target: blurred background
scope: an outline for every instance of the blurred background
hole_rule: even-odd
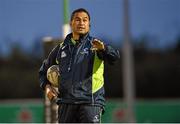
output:
[[[120,51],[121,59],[115,65],[111,66],[105,63],[105,85],[107,102],[106,103],[106,111],[102,118],[104,122],[180,122],[180,34],[180,0],[106,0],[108,1],[100,0],[0,0],[0,90],[0,122],[45,122],[45,115],[44,92],[39,88],[38,72],[40,65],[47,54],[44,48],[44,41],[50,38],[51,42],[64,39],[64,24],[68,23],[71,12],[78,8],[84,8],[88,10],[91,16],[91,35],[97,37],[107,43],[112,45]],[[129,113],[129,119],[127,116]]]

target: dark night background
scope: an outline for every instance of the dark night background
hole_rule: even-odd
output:
[[[39,87],[38,72],[41,63],[44,58],[44,54],[42,41],[43,37],[50,36],[54,38],[60,38],[62,33],[61,28],[63,21],[62,2],[58,0],[11,0],[0,0],[0,85],[0,99],[34,98],[43,98],[43,93]],[[132,41],[135,69],[135,75],[136,97],[146,99],[179,98],[180,94],[179,90],[180,86],[180,18],[179,14],[180,10],[180,0],[130,0],[130,17],[131,43]],[[101,0],[97,1],[92,1],[82,0],[78,2],[74,0],[70,0],[70,12],[76,8],[83,7],[87,9],[92,16],[91,30],[92,34],[111,44],[121,52],[121,59],[116,64],[112,66],[105,64],[105,79],[106,97],[111,98],[123,98],[122,73],[122,63],[123,25],[123,11],[122,0],[117,0],[105,1]]]

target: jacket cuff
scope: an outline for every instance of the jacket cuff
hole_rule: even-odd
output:
[[[47,80],[46,83],[41,83],[40,86],[42,89],[43,90],[45,90],[45,88],[47,84],[51,85]]]

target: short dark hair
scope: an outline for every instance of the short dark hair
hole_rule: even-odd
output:
[[[90,21],[90,16],[89,12],[85,9],[84,8],[80,8],[75,10],[74,10],[71,15],[71,22],[73,20],[75,13],[81,12],[85,12],[88,16]]]

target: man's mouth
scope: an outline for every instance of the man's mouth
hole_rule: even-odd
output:
[[[84,30],[86,28],[82,27],[78,27],[79,30]]]

